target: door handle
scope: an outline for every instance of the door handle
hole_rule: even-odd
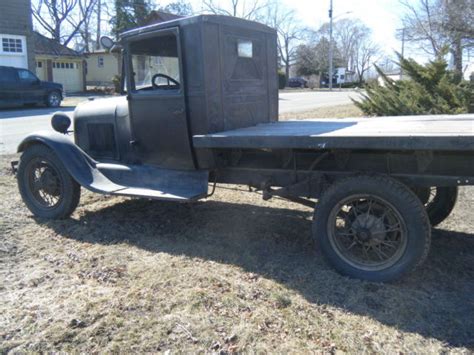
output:
[[[185,111],[184,107],[183,109],[180,109],[173,111],[174,116],[175,115],[179,115],[184,113]]]

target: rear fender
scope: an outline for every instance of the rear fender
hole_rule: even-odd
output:
[[[17,150],[19,153],[24,151],[30,146],[36,144],[44,144],[54,151],[72,177],[82,186],[92,191],[102,193],[109,193],[117,190],[118,186],[103,176],[97,168],[97,162],[90,157],[66,136],[52,131],[40,131],[27,136],[20,144]]]

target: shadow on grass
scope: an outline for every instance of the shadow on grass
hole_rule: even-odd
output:
[[[432,249],[428,261],[414,273],[395,283],[389,284],[375,284],[346,278],[339,275],[326,265],[319,252],[315,252],[311,237],[311,214],[307,212],[240,204],[211,201],[189,205],[143,200],[129,200],[98,211],[88,212],[78,220],[51,221],[46,224],[62,236],[80,241],[109,245],[125,243],[153,252],[163,252],[175,255],[183,255],[237,266],[245,270],[273,280],[298,292],[313,304],[325,304],[334,306],[354,314],[366,316],[405,332],[414,332],[426,337],[433,337],[453,346],[474,347],[474,282],[474,265],[473,261],[474,235],[434,229]]]

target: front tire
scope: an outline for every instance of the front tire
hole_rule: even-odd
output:
[[[18,186],[22,199],[28,208],[34,215],[42,218],[55,219],[60,219],[69,217],[78,205],[80,197],[80,186],[69,174],[61,161],[51,149],[41,144],[36,144],[27,148],[21,156],[18,168],[17,177]]]
[[[57,91],[53,91],[49,93],[46,99],[46,103],[48,107],[59,107],[61,103],[62,100],[61,93]]]
[[[428,254],[431,238],[431,229],[428,217],[424,207],[416,195],[403,184],[389,177],[361,175],[345,179],[335,183],[322,195],[316,208],[313,225],[313,235],[329,263],[339,272],[344,275],[369,281],[382,282],[392,281],[411,271],[423,262]]]

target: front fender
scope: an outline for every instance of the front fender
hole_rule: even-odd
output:
[[[70,139],[66,136],[52,131],[41,131],[29,135],[18,145],[17,152],[22,152],[30,146],[34,144],[43,144],[49,147],[57,156],[61,161],[71,176],[82,186],[92,191],[102,193],[110,193],[117,190],[118,186],[106,178],[97,168],[97,162],[89,156]]]

